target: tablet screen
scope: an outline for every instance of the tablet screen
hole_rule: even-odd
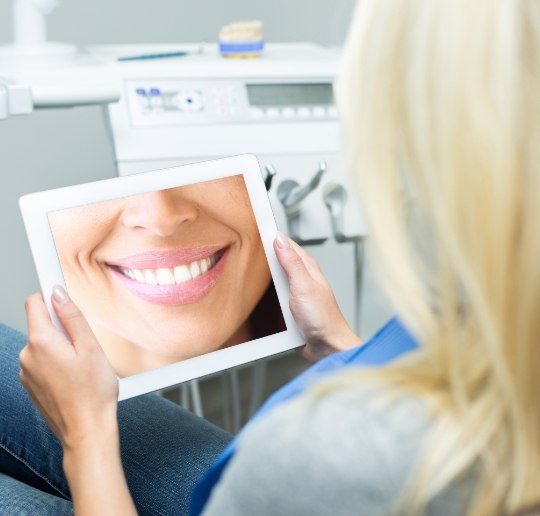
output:
[[[284,331],[286,327],[243,176],[237,175],[229,177],[161,190],[50,212],[48,218],[68,292],[81,309],[119,376],[128,376]]]

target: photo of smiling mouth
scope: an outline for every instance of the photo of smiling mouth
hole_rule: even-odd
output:
[[[201,247],[167,251],[158,251],[136,255],[106,264],[108,270],[130,291],[144,300],[154,303],[168,305],[178,305],[196,302],[207,294],[214,286],[224,269],[229,247],[205,246]]]

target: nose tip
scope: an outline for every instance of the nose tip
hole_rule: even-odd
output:
[[[191,201],[187,199],[174,196],[172,190],[163,190],[138,196],[137,202],[124,213],[124,224],[130,228],[147,230],[156,235],[162,237],[172,236],[182,225],[191,223],[197,218],[198,212],[197,205]]]

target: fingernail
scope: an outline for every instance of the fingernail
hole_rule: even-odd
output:
[[[52,293],[52,297],[56,302],[60,304],[64,304],[70,301],[69,295],[68,295],[66,291],[63,287],[59,285],[55,285],[53,288]]]
[[[290,248],[290,244],[289,240],[283,233],[279,232],[278,232],[276,236],[276,243],[278,247],[282,249],[286,249]]]

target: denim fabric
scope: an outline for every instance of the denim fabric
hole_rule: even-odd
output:
[[[194,484],[231,440],[231,436],[213,425],[163,398],[151,394],[120,402],[118,417],[120,430],[122,460],[128,484],[140,515],[176,515],[188,513],[189,500]],[[18,379],[19,368],[18,354],[27,341],[24,335],[0,324],[0,514],[13,515],[25,514],[54,515],[71,514],[71,506],[69,489],[62,470],[62,451],[61,446],[29,399]]]
[[[73,507],[71,502],[62,498],[44,492],[29,485],[19,481],[7,475],[0,473],[0,514],[7,516],[68,516],[73,514]]]

